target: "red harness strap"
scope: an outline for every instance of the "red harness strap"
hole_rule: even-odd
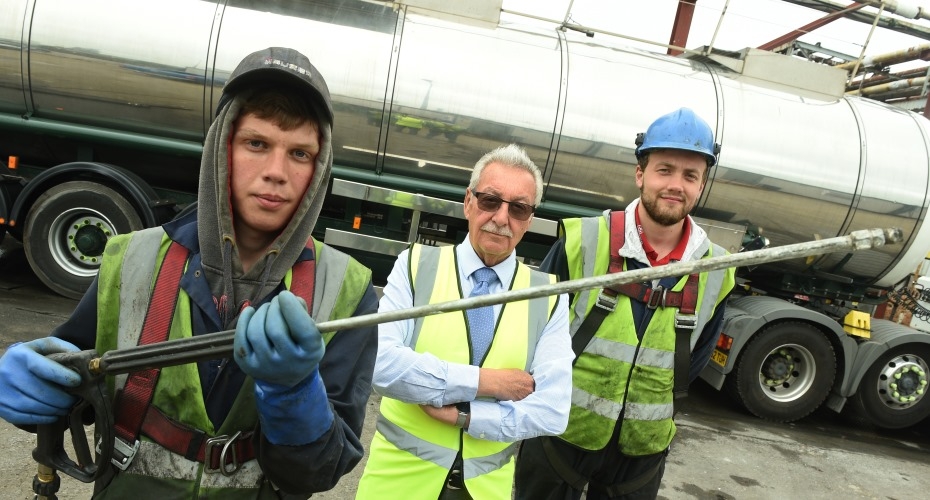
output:
[[[241,464],[256,457],[252,441],[253,432],[239,432],[232,437],[226,436],[209,437],[204,433],[169,418],[154,406],[150,406],[146,413],[141,432],[163,447],[188,459],[204,463],[209,471],[222,471],[226,473],[234,472]]]
[[[659,307],[677,307],[682,315],[691,315],[695,313],[698,294],[699,274],[691,274],[682,291],[671,291],[661,286],[654,288],[641,283],[631,283],[608,288],[604,290],[605,294],[614,297],[619,293],[644,303],[651,309]],[[625,211],[612,211],[610,218],[610,256],[609,273],[621,272],[623,268],[623,258],[618,254],[625,241]]]
[[[241,464],[256,457],[251,438],[254,432],[240,432],[231,437],[221,436],[210,438],[203,432],[173,420],[151,405],[160,370],[155,368],[132,373],[115,401],[115,429],[117,437],[130,445],[121,449],[117,443],[117,452],[125,456],[114,458],[114,464],[123,469],[127,468],[134,452],[123,453],[135,443],[141,432],[163,447],[188,459],[204,463],[208,470],[232,474]],[[139,341],[139,345],[162,342],[168,339],[178,297],[179,284],[189,252],[182,245],[172,242],[157,277]],[[290,291],[307,301],[308,309],[312,307],[315,279],[315,254],[313,258],[294,264]],[[312,237],[306,247],[313,251],[315,247]]]
[[[679,311],[675,319],[675,342],[673,395],[676,400],[687,396],[690,369],[691,335],[697,324],[695,315],[699,289],[699,274],[690,274],[682,291],[672,291],[660,285],[654,288],[641,283],[633,283],[605,289],[602,293],[614,299],[618,293],[645,303],[648,309],[655,309],[659,307],[677,307]],[[614,211],[611,215],[611,225],[610,272],[618,272],[622,270],[622,260],[618,254],[625,237],[624,212]]]
[[[138,343],[144,345],[167,340],[177,301],[177,292],[188,254],[187,249],[179,244],[172,242],[160,269]],[[128,443],[134,443],[141,427],[146,411],[150,405],[156,384],[161,370],[154,368],[131,373],[121,391],[117,394],[114,409],[115,434]]]
[[[293,267],[290,291],[297,296],[304,298],[307,304],[308,312],[312,313],[315,279],[315,265],[317,256],[315,254],[315,243],[311,237],[305,247],[314,253],[313,259],[306,260],[296,263]]]
[[[655,288],[639,283],[632,283],[609,288],[604,292],[614,296],[619,293],[646,304],[648,308],[653,309],[660,307],[671,307],[678,308],[681,314],[693,315],[695,311],[698,293],[699,276],[695,274],[691,274],[682,291],[671,291],[661,286]]]
[[[623,246],[625,242],[625,211],[612,211],[610,215],[610,226],[609,230],[610,238],[610,259],[608,272],[611,273],[621,272],[623,269],[623,258],[620,258],[619,251]]]

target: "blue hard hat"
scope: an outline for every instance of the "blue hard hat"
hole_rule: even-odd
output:
[[[637,147],[635,153],[638,159],[642,154],[654,149],[674,149],[692,151],[702,154],[706,157],[708,166],[715,166],[720,149],[720,145],[714,142],[713,132],[710,126],[692,110],[688,108],[681,108],[655,120],[648,128],[646,132],[638,134],[635,142]]]

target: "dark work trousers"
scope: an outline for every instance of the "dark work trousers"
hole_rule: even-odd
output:
[[[664,471],[667,451],[657,454],[638,457],[623,456],[617,449],[615,439],[603,450],[592,452],[580,450],[556,438],[543,437],[527,440],[522,443],[516,462],[515,500],[577,500],[581,498],[582,492],[563,480],[548,459],[542,443],[542,439],[548,439],[563,463],[588,480],[586,500],[596,500],[615,498],[630,500],[656,499]],[[621,496],[610,496],[603,488],[636,479],[652,470],[657,466],[658,470],[650,480],[636,490]]]
[[[441,490],[438,500],[472,500],[472,498],[466,489],[452,489],[445,487]]]
[[[447,476],[445,483],[438,497],[438,500],[473,500],[465,486],[462,472],[463,468],[461,454],[458,454]]]

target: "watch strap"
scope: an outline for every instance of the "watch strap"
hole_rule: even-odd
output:
[[[458,415],[455,423],[456,427],[460,428],[465,429],[468,421],[468,417],[470,413],[470,402],[466,401],[464,402],[460,402],[455,405],[458,410]]]
[[[455,424],[456,427],[461,428],[465,428],[469,413],[459,410]]]

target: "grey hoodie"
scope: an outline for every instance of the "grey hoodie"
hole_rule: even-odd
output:
[[[331,124],[325,122],[324,113],[317,113],[323,123],[319,124],[321,148],[316,160],[316,168],[310,185],[290,222],[251,269],[244,274],[235,237],[229,185],[230,164],[229,147],[236,121],[246,93],[240,93],[226,106],[219,111],[206,136],[201,164],[198,197],[198,235],[203,268],[225,329],[232,328],[244,301],[254,304],[258,303],[268,294],[277,288],[306,245],[320,213],[331,174],[333,157]]]

